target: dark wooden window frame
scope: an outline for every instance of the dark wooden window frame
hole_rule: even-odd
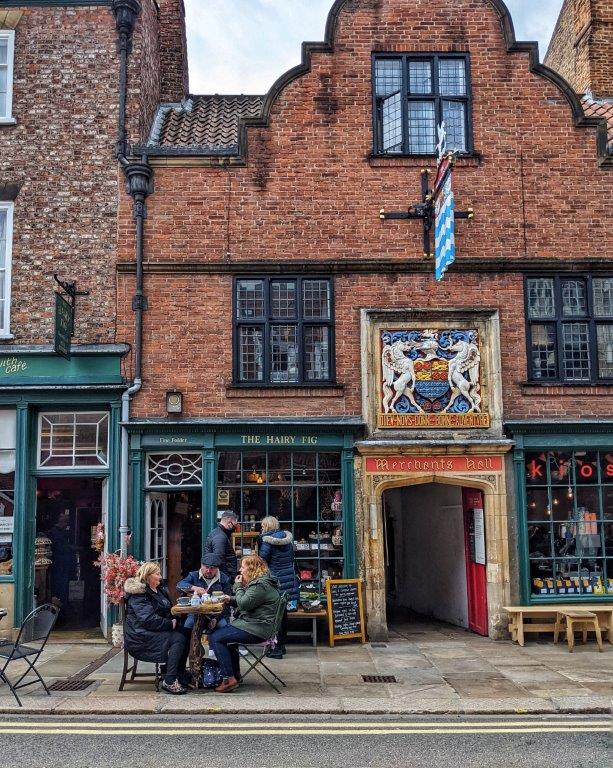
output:
[[[438,52],[434,53],[377,53],[372,54],[371,71],[372,87],[373,147],[373,155],[385,157],[434,157],[436,153],[419,153],[409,152],[408,109],[408,101],[435,101],[436,126],[442,121],[442,101],[456,101],[466,104],[466,150],[460,154],[464,156],[473,154],[472,101],[470,58],[468,54],[462,54]],[[380,118],[381,97],[376,96],[376,62],[380,60],[402,60],[402,132],[403,148],[402,152],[385,152],[382,147],[382,122]],[[442,59],[459,59],[465,61],[466,86],[467,96],[441,96],[439,92],[438,61]],[[409,60],[426,60],[432,62],[432,76],[433,90],[431,94],[409,94],[408,89],[409,80],[408,73]]]
[[[599,324],[608,325],[613,324],[613,316],[594,317],[593,279],[613,279],[613,274],[550,274],[530,274],[524,276],[524,292],[528,378],[531,383],[547,385],[558,385],[613,384],[613,378],[604,378],[598,376],[598,357],[596,328]],[[584,322],[588,324],[589,344],[590,377],[583,379],[565,379],[562,372],[562,359],[561,355],[563,347],[562,325],[575,322]],[[555,338],[556,378],[539,378],[534,376],[532,356],[532,325],[555,325],[556,329]],[[552,279],[554,283],[554,316],[550,318],[542,317],[530,317],[529,310],[528,281],[532,279]],[[587,311],[586,315],[565,316],[562,312],[562,281],[569,280],[584,280],[586,287],[586,299]]]
[[[232,298],[233,340],[233,386],[249,388],[284,388],[332,386],[336,384],[335,370],[334,295],[334,281],[330,275],[315,275],[306,276],[292,275],[239,275],[234,278]],[[297,335],[299,350],[299,371],[298,382],[271,382],[270,359],[270,327],[274,324],[296,325],[298,329]],[[304,328],[328,326],[329,336],[329,379],[305,379],[305,369]],[[241,326],[260,326],[263,330],[263,379],[256,381],[245,381],[240,379],[240,352],[239,343]],[[303,319],[302,292],[303,281],[316,281],[321,280],[328,282],[330,293],[330,316],[328,320]],[[264,284],[264,317],[259,319],[239,319],[237,311],[237,296],[238,284],[245,280],[262,280]],[[271,317],[271,283],[277,281],[296,281],[297,315],[295,319],[280,318],[276,319]]]

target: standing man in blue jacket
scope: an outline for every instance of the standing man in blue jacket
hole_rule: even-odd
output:
[[[217,526],[208,534],[204,548],[204,553],[214,553],[220,560],[219,568],[233,583],[237,574],[237,557],[232,544],[231,536],[238,519],[234,512],[227,511],[223,513]]]

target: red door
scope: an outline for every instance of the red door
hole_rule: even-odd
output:
[[[464,523],[468,608],[469,629],[483,636],[488,636],[487,588],[486,573],[485,530],[483,496],[480,490],[463,487],[462,492]]]

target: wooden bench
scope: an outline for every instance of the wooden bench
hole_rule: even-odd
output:
[[[317,647],[317,619],[327,617],[327,613],[325,610],[313,611],[306,611],[302,609],[298,609],[300,610],[287,612],[288,621],[294,621],[298,619],[312,620],[311,631],[303,630],[297,630],[287,631],[287,636],[306,636],[311,638],[312,646]]]
[[[573,653],[575,625],[577,630],[582,632],[583,643],[586,644],[588,631],[594,631],[596,636],[599,652],[603,651],[602,639],[597,614],[592,611],[576,610],[558,610],[556,618],[554,633],[554,643],[558,642],[560,630],[564,621],[566,626],[566,635],[569,652]]]
[[[599,628],[602,632],[606,632],[609,643],[613,644],[613,604],[592,604],[586,603],[585,605],[569,604],[536,605],[528,606],[503,606],[510,616],[509,629],[513,641],[517,641],[522,648],[525,643],[525,637],[527,633],[549,632],[554,633],[558,612],[569,611],[581,613],[596,613]]]

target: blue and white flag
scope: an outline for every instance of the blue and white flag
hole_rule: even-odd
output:
[[[455,257],[454,213],[455,203],[451,183],[452,173],[449,169],[436,197],[435,208],[435,280],[441,280],[448,266],[454,261]]]

